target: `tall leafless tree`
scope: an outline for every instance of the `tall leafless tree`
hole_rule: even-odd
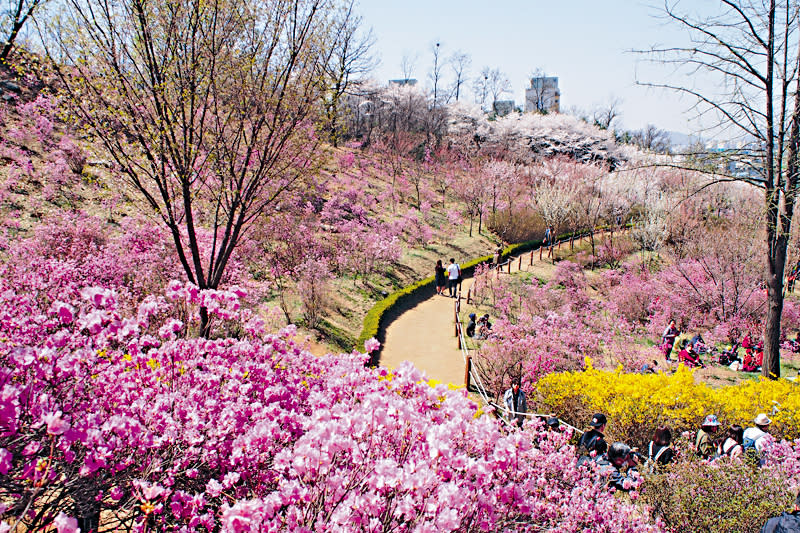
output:
[[[188,279],[202,289],[218,288],[237,244],[252,225],[307,175],[315,147],[311,130],[321,98],[325,66],[330,63],[336,0],[113,0],[99,3],[92,0],[66,0],[68,5],[44,42],[76,115],[90,127],[119,168],[124,179],[171,232],[177,254]],[[208,336],[210,325],[207,309],[201,309],[200,333]],[[211,233],[204,243],[204,229]]]
[[[341,101],[344,96],[357,92],[367,76],[378,64],[372,53],[375,39],[371,29],[364,30],[362,17],[355,13],[355,0],[350,0],[343,8],[337,18],[333,36],[333,43],[330,60],[325,69],[326,89],[324,99],[324,103],[329,139],[333,146],[337,146],[341,137],[340,125]]]
[[[454,77],[452,91],[455,101],[459,100],[462,85],[464,84],[472,61],[470,55],[462,51],[458,51],[449,57],[449,64],[453,72]]]
[[[492,100],[492,104],[498,101],[502,95],[507,94],[512,92],[512,86],[506,74],[502,72],[498,67],[493,69],[484,69],[484,75],[488,76],[487,81],[487,88]]]
[[[798,153],[800,137],[800,90],[798,40],[798,3],[792,0],[720,0],[720,13],[708,15],[679,9],[677,4],[666,2],[664,9],[667,19],[690,34],[691,43],[672,47],[655,47],[645,52],[650,59],[666,64],[678,72],[670,77],[675,80],[690,80],[685,83],[668,82],[660,83],[644,82],[648,86],[666,88],[691,97],[696,101],[694,109],[703,120],[714,120],[723,132],[737,131],[742,138],[756,139],[747,155],[752,173],[717,176],[714,181],[742,180],[762,188],[764,201],[762,214],[765,239],[764,273],[768,303],[764,328],[764,354],[762,374],[770,378],[780,377],[780,330],[783,305],[783,282],[787,252],[798,189]],[[707,80],[708,85],[695,85],[692,80]],[[690,78],[679,76],[688,73]]]
[[[651,124],[642,129],[630,133],[630,142],[646,150],[658,153],[665,153],[669,152],[671,145],[669,135],[666,131],[662,130]]]
[[[440,93],[440,86],[443,75],[443,70],[445,66],[445,62],[441,55],[441,43],[438,41],[431,45],[431,51],[433,58],[433,67],[429,75],[430,80],[432,84],[433,94],[432,106],[434,109],[439,105]]]
[[[596,109],[593,114],[593,121],[595,125],[605,130],[611,129],[614,123],[621,115],[620,109],[621,101],[615,98]]]

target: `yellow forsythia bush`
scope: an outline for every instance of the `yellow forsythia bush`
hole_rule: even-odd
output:
[[[758,413],[765,412],[773,419],[771,433],[778,438],[797,438],[800,434],[800,386],[787,380],[770,380],[750,381],[735,385],[718,388],[695,382],[692,371],[681,365],[674,374],[635,374],[595,369],[587,358],[586,370],[550,374],[540,379],[535,385],[534,396],[541,411],[554,413],[580,427],[584,426],[595,412],[604,412],[608,418],[607,434],[610,440],[622,440],[641,446],[647,445],[656,427],[663,424],[669,426],[674,434],[684,430],[695,430],[707,414],[716,414],[722,425],[739,424],[747,428]]]

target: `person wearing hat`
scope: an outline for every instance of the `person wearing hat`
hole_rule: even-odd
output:
[[[466,329],[466,335],[469,337],[475,337],[476,321],[476,313],[470,313],[469,316],[470,321],[469,322]]]
[[[587,430],[581,437],[578,444],[578,449],[581,455],[581,459],[587,458],[591,458],[593,451],[595,457],[604,454],[607,449],[607,444],[604,437],[604,432],[607,421],[606,416],[602,413],[596,413],[592,418],[590,423],[591,429]]]
[[[512,386],[504,394],[504,402],[507,409],[509,422],[513,422],[522,427],[524,415],[527,411],[527,406],[525,393],[521,390],[520,386],[521,380],[518,378],[512,382]]]
[[[555,416],[552,415],[546,418],[546,425],[549,431],[555,431],[559,429],[560,425],[560,423],[559,419]]]
[[[780,516],[769,519],[761,530],[761,533],[783,533],[800,532],[800,490],[795,498],[792,512],[783,512]]]
[[[695,447],[697,454],[701,457],[707,459],[714,455],[716,447],[712,437],[712,434],[716,432],[720,425],[720,424],[715,414],[711,414],[706,416],[697,435]]]
[[[637,456],[626,443],[619,442],[614,442],[608,450],[607,454],[601,456],[596,460],[597,468],[601,475],[608,476],[607,485],[621,491],[629,491],[636,488],[639,482],[638,478],[632,475],[636,470],[636,466],[638,462]],[[623,468],[627,468],[624,473]]]
[[[760,454],[766,441],[762,438],[769,434],[769,428],[771,421],[765,413],[761,413],[754,419],[755,427],[751,427],[745,430],[743,434],[743,448],[746,449],[754,447],[757,452]]]

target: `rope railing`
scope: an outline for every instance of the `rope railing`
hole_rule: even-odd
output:
[[[511,414],[532,417],[545,418],[551,416],[538,413],[514,413],[503,404],[499,404],[490,397],[479,373],[474,368],[472,364],[472,357],[467,346],[460,317],[461,291],[461,286],[459,285],[454,306],[455,334],[465,367],[465,385],[468,390],[473,386],[486,405],[493,407],[503,418],[509,419]],[[498,272],[502,272],[502,267],[507,266],[509,274],[511,270],[511,264],[515,258],[510,258],[495,266]],[[584,431],[560,419],[559,424],[569,428],[580,435]],[[553,246],[569,239],[563,239],[550,245]],[[469,303],[471,291],[469,288],[467,298]],[[595,231],[579,235],[582,237]],[[521,268],[521,255],[518,260]],[[531,261],[533,256],[533,251],[531,251]]]
[[[508,419],[512,412],[504,405],[496,403],[493,399],[491,399],[479,373],[473,367],[471,363],[472,358],[466,345],[464,337],[463,328],[460,321],[460,290],[455,305],[456,329],[459,346],[465,366],[465,384],[468,390],[471,383],[486,404],[494,408],[496,412],[501,413],[501,416]],[[525,412],[515,414],[531,418],[535,417],[544,418],[551,416],[549,415]],[[560,425],[566,426],[574,431],[578,434],[583,434],[582,430],[560,419],[559,420]]]

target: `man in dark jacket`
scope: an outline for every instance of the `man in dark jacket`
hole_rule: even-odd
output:
[[[598,471],[602,477],[606,479],[607,486],[615,488],[617,490],[626,492],[637,487],[639,483],[639,479],[635,474],[638,462],[637,457],[627,445],[621,442],[615,442],[608,450],[607,454],[597,457],[596,462]]]
[[[772,518],[763,526],[760,533],[800,533],[800,492],[797,494],[792,512],[783,512],[780,516]]]
[[[596,413],[593,417],[590,423],[591,429],[586,431],[581,437],[578,444],[578,451],[581,456],[578,465],[583,464],[595,457],[604,454],[607,450],[607,444],[604,437],[604,432],[607,421],[606,416],[602,413]]]

